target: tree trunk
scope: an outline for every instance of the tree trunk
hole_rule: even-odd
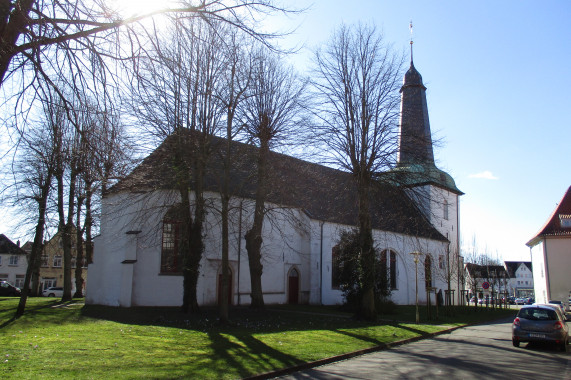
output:
[[[375,253],[372,235],[372,228],[369,205],[370,201],[369,197],[370,183],[366,175],[362,175],[358,183],[359,205],[359,240],[361,255],[362,295],[359,311],[359,316],[367,320],[375,320],[377,315],[375,305]]]
[[[227,124],[226,151],[225,152],[221,194],[221,205],[222,233],[222,276],[219,305],[221,322],[226,323],[229,321],[229,306],[227,294],[228,294],[230,285],[229,281],[229,201],[230,197],[229,192],[229,180],[231,149],[231,131],[232,119],[229,114]]]
[[[43,240],[45,225],[45,218],[47,202],[51,186],[51,173],[47,178],[45,184],[41,190],[41,196],[38,201],[38,221],[36,228],[34,240],[31,251],[23,287],[16,314],[17,317],[24,314],[26,304],[30,289],[30,281],[33,274],[34,268],[36,268],[41,260],[41,256],[43,249]]]
[[[93,253],[92,230],[93,219],[92,216],[91,203],[93,192],[92,183],[87,180],[85,186],[86,193],[85,206],[86,210],[85,223],[84,221],[86,239],[85,244],[85,263],[89,264],[93,262]]]
[[[84,258],[82,230],[81,225],[81,209],[84,199],[81,195],[77,200],[76,227],[76,257],[75,280],[76,289],[73,298],[83,298],[83,285],[84,281],[82,276],[83,272],[83,262]]]
[[[72,232],[74,211],[76,183],[77,177],[77,171],[72,167],[70,175],[70,180],[68,200],[67,220],[60,219],[60,226],[63,222],[63,227],[61,237],[63,244],[63,267],[64,271],[63,276],[63,288],[62,302],[72,301],[72,270],[71,266],[72,256]],[[63,177],[62,179],[62,193],[63,191]],[[63,218],[63,214],[59,218]]]
[[[260,308],[264,307],[263,295],[261,278],[263,271],[263,266],[261,262],[261,248],[263,241],[262,232],[264,217],[264,207],[267,194],[266,186],[267,160],[269,153],[269,139],[260,138],[260,146],[258,160],[257,187],[255,205],[254,218],[252,228],[245,234],[246,248],[248,255],[251,284],[251,308]]]

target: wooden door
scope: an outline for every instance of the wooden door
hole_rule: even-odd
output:
[[[299,301],[299,275],[298,270],[294,268],[289,272],[288,279],[288,303],[291,304],[297,304]]]

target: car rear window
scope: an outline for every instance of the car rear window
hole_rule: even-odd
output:
[[[537,308],[524,308],[526,309],[521,309],[518,316],[529,320],[557,320],[557,313],[553,310]]]

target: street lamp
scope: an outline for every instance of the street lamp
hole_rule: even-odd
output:
[[[415,251],[410,253],[414,256],[415,270],[415,281],[416,285],[415,290],[415,294],[416,314],[416,324],[419,324],[419,318],[418,297],[418,267],[419,257],[423,254],[420,252]]]

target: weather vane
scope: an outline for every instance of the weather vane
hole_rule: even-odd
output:
[[[413,62],[413,24],[411,19],[409,26],[410,32],[410,40],[411,58],[411,66]]]

